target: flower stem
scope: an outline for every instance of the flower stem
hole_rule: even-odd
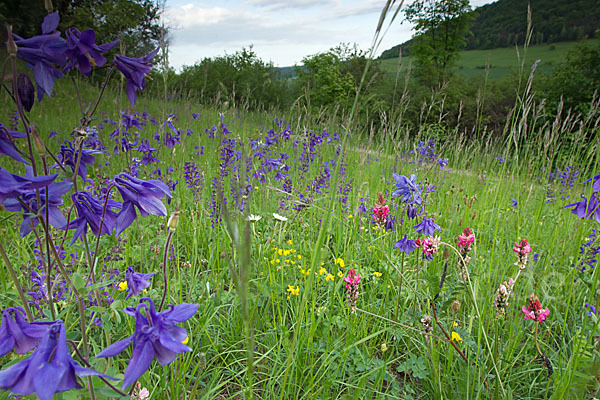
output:
[[[29,322],[33,322],[33,317],[30,310],[28,303],[25,298],[23,290],[18,280],[17,276],[3,247],[0,242],[0,254],[4,260],[6,264],[12,279],[14,283],[26,313]]]
[[[173,233],[173,231],[169,229],[169,230],[163,253],[163,272],[164,288],[162,297],[161,302],[158,309],[159,313],[162,309],[167,295],[168,285],[167,266],[168,256],[168,252],[171,240]]]
[[[492,363],[495,372],[501,389],[505,398],[506,394],[494,356],[494,354],[489,343],[488,339],[487,334],[483,325],[483,320],[481,316],[475,296],[475,293],[470,279],[470,275],[467,268],[465,266],[465,274],[466,274],[469,291],[477,314],[478,320],[480,321],[481,331],[483,335]],[[446,245],[457,253],[460,258],[462,265],[467,266],[464,258],[458,250],[453,246],[447,243],[440,242],[441,245]]]

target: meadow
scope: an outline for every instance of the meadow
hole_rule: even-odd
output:
[[[416,126],[399,112],[380,117],[385,122],[375,129],[354,122],[353,116],[302,109],[256,112],[217,102],[209,106],[135,94],[140,85],[123,65],[134,62],[117,55],[115,65],[125,78],[106,88],[89,85],[79,75],[55,81],[53,95],[33,104],[32,88],[12,74],[13,86],[2,99],[0,194],[2,324],[0,328],[0,396],[6,399],[11,391],[26,398],[217,399],[365,399],[590,399],[598,396],[600,363],[598,339],[599,274],[595,268],[600,251],[598,194],[600,190],[599,105],[596,99],[586,115],[560,114],[549,122],[525,81],[502,134],[484,129],[443,128],[444,115],[429,117]],[[142,70],[151,60],[137,59],[135,68]]]
[[[479,77],[483,78],[487,74],[490,79],[496,79],[513,73],[517,73],[521,70],[522,57],[526,57],[529,68],[536,60],[540,60],[537,68],[538,72],[551,73],[554,67],[564,60],[567,52],[574,49],[579,42],[557,42],[559,43],[532,45],[528,47],[526,54],[521,49],[513,47],[498,48],[486,50],[463,50],[458,53],[457,66],[457,74],[469,78]],[[395,75],[398,68],[398,59],[381,60],[380,64],[382,71]],[[406,66],[414,60],[412,56],[404,56],[402,62]]]

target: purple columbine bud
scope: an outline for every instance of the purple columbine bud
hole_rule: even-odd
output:
[[[26,111],[30,112],[34,104],[35,98],[35,90],[33,84],[28,75],[24,73],[20,73],[17,78],[17,87],[18,93],[21,103]]]

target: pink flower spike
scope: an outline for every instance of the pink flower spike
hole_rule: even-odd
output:
[[[350,269],[347,276],[344,278],[344,282],[348,283],[350,285],[356,285],[360,284],[360,277],[356,272],[354,269]]]
[[[543,322],[548,316],[550,312],[548,308],[545,308],[547,309],[541,311],[539,314],[537,319],[539,322]]]
[[[531,252],[532,250],[527,240],[528,239],[521,239],[520,243],[516,243],[516,241],[513,247],[513,251],[518,254],[521,255],[525,255]]]
[[[542,309],[541,303],[535,294],[532,294],[528,299],[527,306],[522,306],[522,311],[525,315],[525,320],[530,320],[528,319],[534,320],[538,322],[543,322],[548,316],[550,312],[548,308]]]
[[[469,227],[465,227],[464,232],[458,236],[458,244],[459,248],[464,248],[468,250],[470,250],[470,246],[475,240],[475,236],[472,231]]]
[[[522,312],[525,314],[524,319],[527,320],[531,319],[535,319],[535,312],[527,310],[526,306],[522,306]]]

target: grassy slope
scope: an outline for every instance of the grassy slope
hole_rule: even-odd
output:
[[[518,71],[520,63],[515,47],[508,47],[486,50],[478,50],[462,51],[459,53],[458,68],[459,73],[469,77],[484,76],[486,64],[490,64],[490,78],[498,78],[510,73],[512,71]],[[552,68],[563,60],[569,50],[574,49],[578,42],[561,42],[559,43],[530,46],[527,51],[526,56],[526,66],[528,69],[535,60],[541,60],[538,66],[538,71],[542,71],[551,72]],[[386,60],[381,60],[381,67],[384,71],[396,74],[398,59],[388,59]],[[415,59],[411,56],[408,56],[403,59],[403,64],[407,65]],[[524,53],[521,47],[519,51],[522,60]]]

